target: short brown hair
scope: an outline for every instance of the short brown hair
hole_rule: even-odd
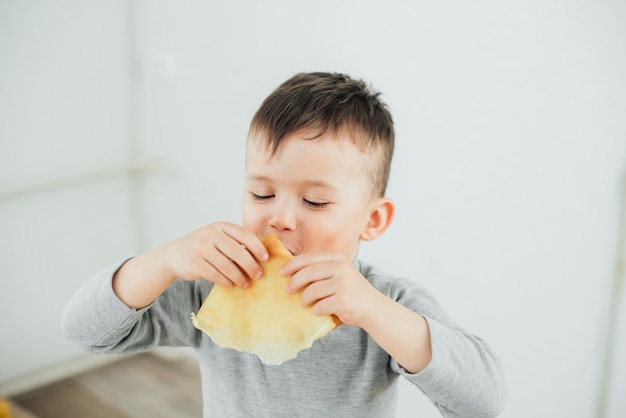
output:
[[[327,133],[339,137],[345,137],[363,153],[373,153],[376,160],[370,173],[375,195],[379,197],[384,196],[388,181],[394,146],[394,136],[393,119],[385,103],[379,99],[380,93],[373,90],[361,80],[355,80],[347,75],[338,73],[313,72],[297,74],[283,83],[267,97],[255,114],[250,125],[249,137],[261,138],[274,155],[277,152],[284,138],[297,131],[308,130],[312,132],[311,140],[317,138]]]

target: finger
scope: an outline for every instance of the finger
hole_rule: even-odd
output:
[[[195,277],[203,279],[211,282],[217,284],[227,287],[235,286],[235,283],[231,281],[226,277],[217,269],[207,261],[204,261],[202,268],[198,269],[199,273]]]
[[[290,276],[295,275],[299,271],[303,269],[308,266],[321,263],[330,262],[335,261],[335,255],[330,253],[306,253],[299,255],[295,256],[291,259],[281,268],[280,273],[285,276]]]
[[[313,282],[304,288],[301,298],[301,305],[304,307],[308,307],[314,305],[323,300],[330,297],[336,293],[336,291],[333,286],[331,279],[322,280]]]
[[[223,232],[241,245],[258,261],[267,261],[269,258],[269,253],[258,237],[248,230],[238,225],[232,224],[228,224],[224,226]]]
[[[249,279],[239,267],[227,256],[222,253],[219,249],[215,249],[214,254],[204,260],[213,268],[214,272],[212,277],[216,280],[222,281],[224,280],[229,281],[233,284],[240,287],[245,288],[249,286]]]
[[[338,313],[336,303],[333,296],[328,297],[320,300],[315,303],[311,308],[312,313],[317,316],[330,315],[337,315]]]
[[[226,287],[233,287],[237,285],[231,281],[216,270],[213,270],[212,278],[208,281],[211,281],[212,283],[220,285]]]
[[[237,273],[230,267],[235,267],[246,278],[259,278],[262,276],[263,272],[262,268],[245,246],[232,239],[229,239],[224,242],[219,244],[218,249],[222,254],[226,260],[230,261],[231,266],[224,266],[227,271],[220,270],[227,275],[230,273],[235,274]]]
[[[333,276],[332,270],[329,266],[329,263],[318,263],[316,264],[306,265],[305,267],[295,273],[287,285],[286,290],[288,293],[293,294],[306,288],[316,282],[328,279]]]

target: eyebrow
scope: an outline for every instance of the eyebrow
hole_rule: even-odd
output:
[[[309,187],[318,187],[323,188],[334,189],[336,188],[327,182],[320,180],[306,180],[302,183]],[[253,181],[268,182],[272,183],[274,181],[271,177],[260,175],[253,175],[251,176],[246,176],[248,179]]]

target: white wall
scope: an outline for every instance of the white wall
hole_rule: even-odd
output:
[[[363,247],[361,255],[395,273],[410,276],[427,286],[458,321],[490,342],[504,361],[510,392],[504,417],[589,417],[595,413],[609,295],[615,267],[620,181],[626,167],[626,26],[626,5],[618,1],[436,2],[337,2],[326,0],[308,4],[279,0],[258,2],[142,1],[135,1],[133,44],[137,57],[137,84],[130,86],[113,62],[126,62],[113,53],[92,76],[121,89],[110,107],[93,99],[83,106],[72,95],[62,100],[63,106],[89,107],[89,119],[68,117],[50,139],[74,146],[63,130],[94,127],[119,131],[93,140],[77,156],[124,153],[129,131],[133,131],[142,157],[166,157],[178,167],[178,174],[146,175],[141,182],[141,226],[145,245],[152,246],[218,219],[238,222],[245,136],[249,120],[266,94],[296,71],[323,70],[346,72],[374,83],[391,107],[397,125],[397,151],[389,192],[399,205],[395,223],[385,236]],[[36,273],[55,271],[54,280],[70,288],[83,278],[64,277],[62,271],[77,270],[87,276],[120,252],[133,250],[133,237],[109,233],[109,242],[97,242],[83,236],[84,212],[75,211],[73,220],[65,245],[82,251],[65,268],[41,266]],[[18,82],[41,83],[47,108],[57,100],[46,71],[38,64],[47,50],[29,37],[36,57],[22,60],[26,69],[39,68],[31,82],[19,71],[0,66],[2,87]],[[31,164],[27,154],[14,155],[2,179],[13,179],[64,162],[67,155],[52,150]],[[402,389],[400,417],[438,415],[419,392],[405,384]],[[73,8],[74,21],[90,22],[85,26],[123,24],[127,12],[118,3],[98,5],[111,12],[95,22],[94,11]],[[78,66],[67,81],[68,89],[82,91],[81,83],[94,68],[72,56],[60,56],[57,65]],[[626,314],[622,308],[614,394],[625,382]],[[30,132],[33,126],[11,128],[11,145],[25,153],[25,138],[34,141],[50,130]],[[21,213],[35,201],[13,199],[10,204],[0,201],[0,210],[28,225],[33,223]],[[67,26],[66,17],[48,17],[49,32],[41,39],[60,39],[81,50],[82,41],[61,38],[54,26]],[[14,247],[16,231],[7,239],[1,238],[3,253],[28,259],[28,245]],[[124,102],[125,88],[136,94],[137,112],[132,122],[125,120]],[[6,127],[16,118],[35,122],[35,113],[23,107],[0,125],[3,149]],[[32,21],[34,12],[12,1],[10,21]],[[125,231],[132,218],[124,204],[108,224]],[[1,269],[3,290],[8,276],[30,278],[13,262]],[[626,406],[613,395],[610,417],[623,416]],[[88,190],[75,190],[71,198],[88,206]],[[16,89],[11,101],[0,98],[3,110],[24,94]],[[96,45],[112,41],[87,30]],[[21,312],[20,298],[11,297],[11,312]],[[8,358],[31,359],[13,347]],[[2,42],[2,62],[6,53],[19,54]],[[106,95],[119,90],[104,87],[94,95]],[[123,39],[118,39],[118,54],[127,52]],[[12,24],[16,34],[24,27]]]
[[[63,306],[69,297],[96,269],[137,250],[131,196],[133,187],[129,179],[122,176],[100,176],[88,182],[84,173],[106,171],[109,165],[129,158],[129,117],[130,65],[128,21],[124,1],[83,2],[79,1],[2,1],[0,8],[0,383],[74,357],[82,351],[61,336],[60,317]],[[65,186],[39,189],[47,184],[65,184]]]

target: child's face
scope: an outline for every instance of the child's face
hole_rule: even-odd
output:
[[[362,153],[347,141],[336,141],[325,136],[312,140],[303,139],[303,133],[297,132],[288,136],[275,155],[270,157],[271,153],[258,139],[249,138],[246,156],[246,171],[243,201],[243,225],[259,237],[274,231],[289,250],[296,255],[306,252],[319,251],[340,253],[351,260],[356,257],[361,234],[369,219],[375,201],[365,164],[372,158]]]

